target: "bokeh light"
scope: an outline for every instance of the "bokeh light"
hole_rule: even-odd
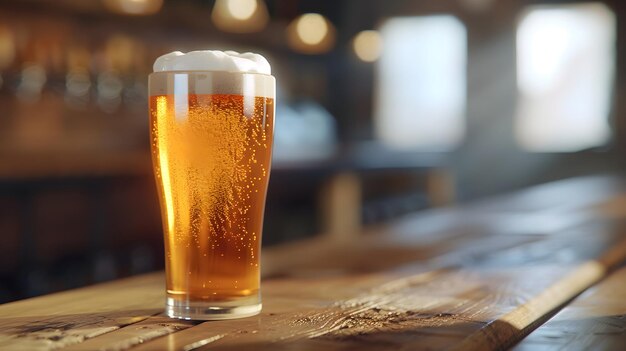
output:
[[[365,62],[373,62],[377,60],[380,56],[382,47],[382,40],[380,35],[378,31],[372,30],[366,30],[361,32],[356,35],[353,41],[353,48],[355,53],[359,59]]]
[[[333,46],[335,41],[335,29],[331,22],[320,14],[314,13],[308,13],[300,16],[293,20],[287,29],[287,33],[290,46],[297,52],[313,54],[328,52]]]
[[[163,0],[104,0],[104,5],[111,11],[115,13],[125,14],[130,15],[149,15],[157,13],[161,8],[163,4]]]
[[[234,33],[247,33],[256,32],[262,30],[267,24],[269,17],[265,3],[260,0],[217,0],[213,8],[212,15],[212,19],[215,26],[222,31]]]
[[[253,16],[254,12],[256,11],[258,6],[257,4],[257,0],[229,0],[227,3],[227,7],[229,11],[233,18],[240,20],[246,20]]]

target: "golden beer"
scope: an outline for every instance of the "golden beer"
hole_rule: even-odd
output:
[[[270,172],[274,122],[274,98],[261,87],[262,96],[245,95],[255,89],[242,90],[240,94],[232,94],[232,86],[223,90],[214,81],[233,79],[233,73],[182,73],[187,79],[176,80],[175,75],[180,73],[156,73],[151,76],[151,87],[156,79],[154,75],[172,75],[161,78],[166,87],[169,82],[173,90],[169,93],[160,94],[151,89],[150,103],[152,159],[162,212],[166,261],[167,314],[173,317],[191,319],[225,319],[257,314],[260,309],[260,249],[266,193]],[[212,81],[210,87],[193,81],[189,75],[196,75],[196,80],[203,75]],[[243,79],[241,86],[252,85]],[[186,84],[177,91],[175,85]]]

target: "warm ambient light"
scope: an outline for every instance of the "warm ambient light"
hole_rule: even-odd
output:
[[[229,0],[227,3],[227,8],[233,18],[240,20],[246,20],[252,17],[258,6],[256,0]]]
[[[261,0],[217,0],[212,11],[212,18],[213,22],[217,28],[225,32],[242,33],[247,33],[259,31],[263,29],[267,23],[269,17],[265,3]]]
[[[317,45],[327,36],[328,32],[328,26],[324,17],[319,14],[312,13],[310,14],[306,14],[301,16],[297,22],[296,28],[298,35],[305,44],[312,45]]]
[[[16,48],[14,36],[12,32],[6,27],[0,25],[0,70],[4,70],[8,68],[13,64],[16,54]]]
[[[293,21],[289,26],[287,30],[288,38],[290,46],[296,51],[311,54],[322,53],[330,50],[334,44],[335,38],[335,30],[333,25],[322,15],[315,13],[308,13],[300,16]]]
[[[380,56],[382,47],[382,40],[380,35],[378,31],[370,30],[366,30],[361,32],[356,35],[353,41],[353,48],[358,58],[365,62],[373,62],[377,60]]]
[[[163,0],[104,0],[104,5],[111,11],[116,13],[134,15],[149,15],[157,13],[161,8],[163,4]]]

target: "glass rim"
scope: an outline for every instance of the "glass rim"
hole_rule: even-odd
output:
[[[171,70],[169,71],[162,71],[150,72],[149,76],[155,75],[170,74],[204,74],[211,73],[209,74],[217,73],[221,74],[240,75],[253,75],[260,76],[276,78],[271,74],[262,73],[254,72],[241,72],[235,71],[213,70]]]

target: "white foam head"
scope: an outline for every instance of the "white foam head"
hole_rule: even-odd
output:
[[[271,75],[271,67],[268,61],[261,55],[254,53],[239,53],[232,51],[202,50],[200,51],[193,51],[186,53],[175,51],[161,56],[155,60],[153,67],[153,72],[188,71],[218,71],[242,73],[257,73]]]

